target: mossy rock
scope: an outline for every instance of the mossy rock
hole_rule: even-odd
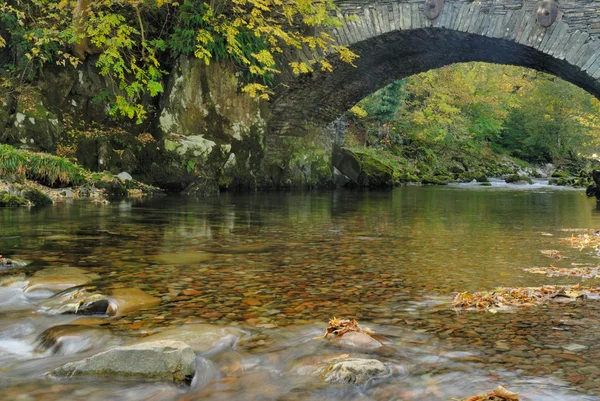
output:
[[[532,179],[526,176],[523,176],[516,174],[512,174],[504,181],[507,183],[520,183],[525,182],[529,184],[533,184]]]
[[[488,179],[488,177],[483,173],[476,173],[474,176],[474,178],[476,181],[480,183],[489,182]]]
[[[570,173],[567,171],[562,170],[560,171],[556,171],[552,173],[551,177],[554,178],[565,178],[570,176]]]
[[[480,185],[481,186],[492,186],[491,182],[487,181],[483,181],[485,182],[481,182]]]
[[[422,182],[423,184],[434,185],[446,185],[454,180],[447,176],[426,176],[422,178]]]
[[[420,182],[419,177],[416,176],[416,175],[408,173],[403,173],[399,175],[398,180],[401,183]]]
[[[119,179],[116,178],[108,181],[100,180],[94,183],[97,188],[104,189],[107,193],[108,197],[111,199],[119,199],[127,197],[128,191],[124,183]]]
[[[28,188],[21,192],[22,197],[31,202],[35,206],[40,206],[51,205],[53,202],[51,198],[39,189],[33,188]]]
[[[368,154],[360,154],[359,157],[361,168],[361,175],[359,178],[359,183],[361,186],[376,187],[387,187],[393,185],[393,179],[394,171],[392,167],[388,165]]]
[[[5,191],[0,192],[0,207],[16,207],[25,206],[29,204],[29,203],[25,198],[15,195],[9,193]]]

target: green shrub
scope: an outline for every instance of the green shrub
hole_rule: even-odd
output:
[[[7,145],[0,145],[0,175],[5,176],[16,176],[33,180],[48,186],[54,187],[62,185],[80,185],[85,181],[85,177],[88,172],[84,169],[76,164],[60,157],[47,154],[15,149],[14,147]]]

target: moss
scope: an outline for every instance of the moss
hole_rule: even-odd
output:
[[[445,176],[424,176],[422,180],[423,184],[436,185],[446,185],[451,182],[453,181],[451,177]]]
[[[40,206],[51,205],[53,202],[51,198],[39,189],[33,188],[28,188],[21,192],[22,197],[28,200],[35,206]]]
[[[531,179],[531,178],[524,176],[516,174],[512,174],[504,181],[507,183],[518,183],[523,181],[529,183],[527,184],[531,184],[533,183]]]
[[[418,182],[421,180],[416,175],[408,173],[403,173],[399,175],[398,180],[399,183],[405,183]]]
[[[10,194],[8,192],[2,191],[4,192],[0,192],[0,207],[16,207],[28,205],[30,203],[24,198],[16,195]]]
[[[567,171],[563,170],[559,171],[558,170],[554,172],[553,172],[551,176],[553,178],[565,178],[570,176],[571,174]]]

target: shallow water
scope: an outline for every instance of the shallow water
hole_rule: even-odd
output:
[[[325,400],[447,400],[485,393],[502,383],[512,390],[531,394],[527,400],[600,400],[600,346],[596,332],[600,324],[600,302],[592,300],[507,311],[496,314],[454,310],[449,302],[454,292],[486,290],[501,286],[529,286],[578,283],[578,278],[550,278],[525,272],[523,268],[553,265],[567,268],[573,263],[599,264],[593,248],[580,251],[558,241],[574,234],[567,229],[600,228],[600,212],[581,190],[558,190],[540,184],[515,188],[496,183],[492,188],[469,184],[440,188],[400,188],[386,192],[358,192],[350,191],[229,195],[197,201],[173,198],[137,203],[114,203],[102,206],[85,203],[63,204],[43,209],[0,210],[0,254],[32,262],[25,268],[0,271],[0,278],[23,271],[28,275],[53,266],[76,266],[101,276],[93,283],[103,290],[133,286],[162,299],[160,306],[115,318],[102,318],[111,340],[100,339],[95,349],[79,353],[76,344],[66,356],[36,351],[36,337],[45,329],[77,320],[72,316],[51,316],[40,310],[42,299],[25,296],[18,285],[0,288],[0,392],[11,400]],[[192,322],[242,328],[244,334],[238,342],[224,341],[198,358],[198,373],[190,388],[130,381],[86,379],[58,380],[47,377],[47,372],[67,361],[83,358],[113,344]],[[328,318],[335,316],[354,318],[373,329],[386,346],[386,352],[368,356],[385,362],[392,370],[391,376],[360,386],[325,386],[319,379],[298,374],[298,365],[348,352],[314,339],[323,333]],[[547,259],[538,251],[557,248],[565,257],[559,261]],[[594,278],[585,285],[598,285]]]

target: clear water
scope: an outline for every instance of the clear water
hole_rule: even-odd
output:
[[[575,263],[599,264],[593,248],[580,251],[558,241],[572,235],[571,229],[600,228],[600,209],[580,190],[556,190],[541,184],[516,188],[497,183],[490,188],[469,184],[448,187],[402,188],[384,192],[350,191],[230,195],[201,200],[171,198],[135,203],[114,203],[102,206],[85,203],[63,204],[43,209],[0,210],[0,254],[32,261],[26,268],[0,271],[0,278],[20,272],[28,274],[53,266],[76,266],[98,274],[97,288],[137,287],[163,300],[158,307],[102,321],[111,341],[100,338],[92,351],[75,343],[61,355],[36,351],[36,337],[45,329],[74,321],[73,316],[50,316],[39,310],[41,299],[24,296],[18,286],[0,288],[0,389],[3,399],[13,400],[406,400],[452,400],[488,392],[499,384],[528,395],[527,400],[600,400],[600,347],[597,331],[600,326],[600,302],[594,300],[514,310],[497,314],[455,311],[450,302],[454,292],[492,289],[498,286],[529,286],[578,283],[578,278],[549,278],[524,272],[523,268],[553,265],[567,267]],[[62,380],[47,378],[46,373],[67,361],[79,359],[114,344],[193,322],[241,328],[246,335],[233,345],[226,341],[198,359],[198,373],[190,388],[164,384],[87,378]],[[392,376],[358,386],[325,385],[319,378],[300,375],[297,367],[347,352],[317,339],[332,316],[355,318],[375,331],[387,351],[372,356],[392,367]],[[547,259],[538,251],[558,248],[565,257],[559,261]],[[595,279],[585,281],[585,285],[598,285]],[[573,344],[586,347],[571,352]]]

